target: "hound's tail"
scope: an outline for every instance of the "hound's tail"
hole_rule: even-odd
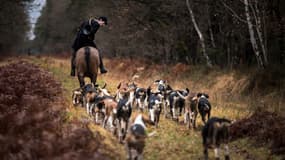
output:
[[[87,69],[87,73],[91,72],[90,71],[90,48],[88,47],[83,48],[85,49],[85,58]]]
[[[207,111],[211,110],[210,109],[209,105],[207,104],[203,105],[206,107],[204,109]]]

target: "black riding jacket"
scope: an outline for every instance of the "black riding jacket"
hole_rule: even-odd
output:
[[[76,37],[72,46],[72,47],[75,52],[82,47],[87,46],[91,46],[97,48],[95,42],[94,43],[95,35],[97,31],[100,27],[99,23],[95,20],[94,19],[90,19],[88,20],[83,22],[80,27],[77,33]]]

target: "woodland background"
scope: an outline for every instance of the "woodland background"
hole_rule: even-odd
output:
[[[238,68],[242,66],[246,68],[252,66],[260,68],[284,65],[285,55],[285,51],[284,47],[285,43],[284,35],[285,31],[285,2],[281,0],[181,0],[103,0],[48,0],[40,18],[36,26],[36,39],[31,41],[26,38],[25,34],[29,28],[23,2],[30,0],[0,0],[1,4],[0,9],[0,54],[21,53],[39,53],[62,54],[71,52],[71,46],[77,31],[78,27],[82,21],[91,17],[108,16],[109,25],[99,30],[96,35],[96,42],[104,56],[111,57],[145,58],[155,63],[182,63],[195,65],[201,64],[218,66],[222,68]],[[246,13],[248,13],[252,27],[253,35],[251,37]],[[248,11],[246,11],[246,1],[248,1]],[[252,37],[255,39],[255,45],[253,45]],[[198,28],[200,35],[196,33]]]

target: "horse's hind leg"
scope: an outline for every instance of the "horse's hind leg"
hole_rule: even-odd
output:
[[[97,79],[97,74],[95,74],[90,77],[92,77],[91,80],[92,83],[95,87]]]
[[[84,76],[80,74],[78,74],[78,78],[80,85],[81,89],[85,84],[84,79]]]

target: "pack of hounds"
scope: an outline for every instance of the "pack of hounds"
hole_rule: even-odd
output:
[[[221,144],[224,144],[225,152],[224,156],[226,160],[230,160],[228,143],[229,139],[229,127],[233,121],[223,118],[211,117],[212,106],[209,100],[209,95],[205,93],[197,93],[191,92],[188,88],[175,90],[164,80],[156,80],[146,88],[140,87],[134,82],[121,82],[118,84],[116,93],[113,96],[106,88],[106,84],[102,87],[96,85],[88,84],[81,88],[73,90],[72,101],[74,106],[81,106],[85,108],[88,115],[90,115],[94,120],[96,124],[101,124],[103,128],[110,130],[113,134],[117,136],[120,143],[125,143],[128,159],[143,159],[143,151],[145,144],[145,140],[149,135],[146,134],[146,124],[153,125],[157,128],[159,125],[160,116],[179,122],[179,117],[183,116],[185,125],[190,129],[196,129],[196,119],[199,114],[203,123],[202,136],[204,160],[208,160],[208,149],[214,147],[215,159],[219,159],[219,148]],[[137,110],[137,112],[132,111]]]

